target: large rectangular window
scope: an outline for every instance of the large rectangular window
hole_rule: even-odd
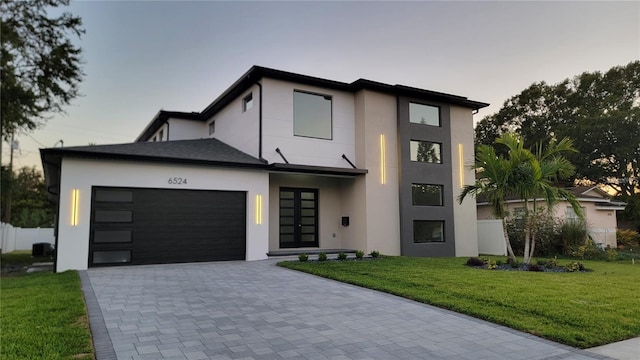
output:
[[[414,183],[412,185],[412,202],[414,206],[443,206],[443,185],[418,184]]]
[[[294,135],[299,136],[323,139],[332,139],[332,99],[330,96],[314,94],[298,91],[294,91]]]
[[[409,103],[409,119],[411,123],[423,124],[433,126],[440,126],[440,112],[438,107],[434,106],[427,105],[415,103]]]
[[[442,163],[441,154],[441,144],[437,143],[429,142],[425,141],[411,140],[410,143],[410,155],[411,161],[434,163]]]
[[[425,243],[444,242],[444,221],[439,221],[413,220],[414,236],[414,243]]]

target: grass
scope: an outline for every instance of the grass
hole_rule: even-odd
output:
[[[18,273],[23,274],[25,269],[24,268],[34,263],[43,262],[49,262],[53,261],[52,256],[38,257],[31,257],[31,250],[20,250],[0,255],[0,264],[2,268],[3,275],[7,273],[7,270],[11,269],[13,271]]]
[[[640,336],[640,298],[638,291],[640,275],[640,264],[580,261],[593,272],[573,273],[550,273],[486,270],[463,266],[467,258],[425,258],[385,257],[376,261],[280,262],[280,266],[309,273],[364,287],[378,290],[476,317],[579,348],[587,348]]]
[[[20,276],[3,276],[0,280],[0,309],[2,316],[0,327],[0,358],[4,360],[51,359],[93,359],[93,350],[86,312],[78,274],[75,270],[54,274],[49,272],[43,273],[24,274]],[[23,264],[30,263],[32,259],[26,259],[23,254],[9,254],[2,256],[3,266],[8,265],[7,261]]]

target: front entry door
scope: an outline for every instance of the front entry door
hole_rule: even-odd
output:
[[[281,188],[279,201],[280,219],[280,248],[319,247],[318,234],[318,189],[285,188]]]

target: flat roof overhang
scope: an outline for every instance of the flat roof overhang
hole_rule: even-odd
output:
[[[287,173],[307,174],[342,177],[354,177],[364,175],[368,173],[368,169],[346,168],[302,165],[278,163],[272,163],[267,168],[270,172]]]

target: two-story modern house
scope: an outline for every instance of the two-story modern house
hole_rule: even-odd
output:
[[[456,198],[463,185],[474,183],[474,172],[464,165],[473,163],[473,112],[487,104],[448,94],[360,79],[350,84],[254,66],[201,112],[160,111],[132,144],[41,149],[47,184],[58,203],[56,238],[56,271],[96,266],[227,260],[258,260],[283,250],[358,249],[392,255],[423,256],[477,256],[476,204],[473,198],[458,205]]]

